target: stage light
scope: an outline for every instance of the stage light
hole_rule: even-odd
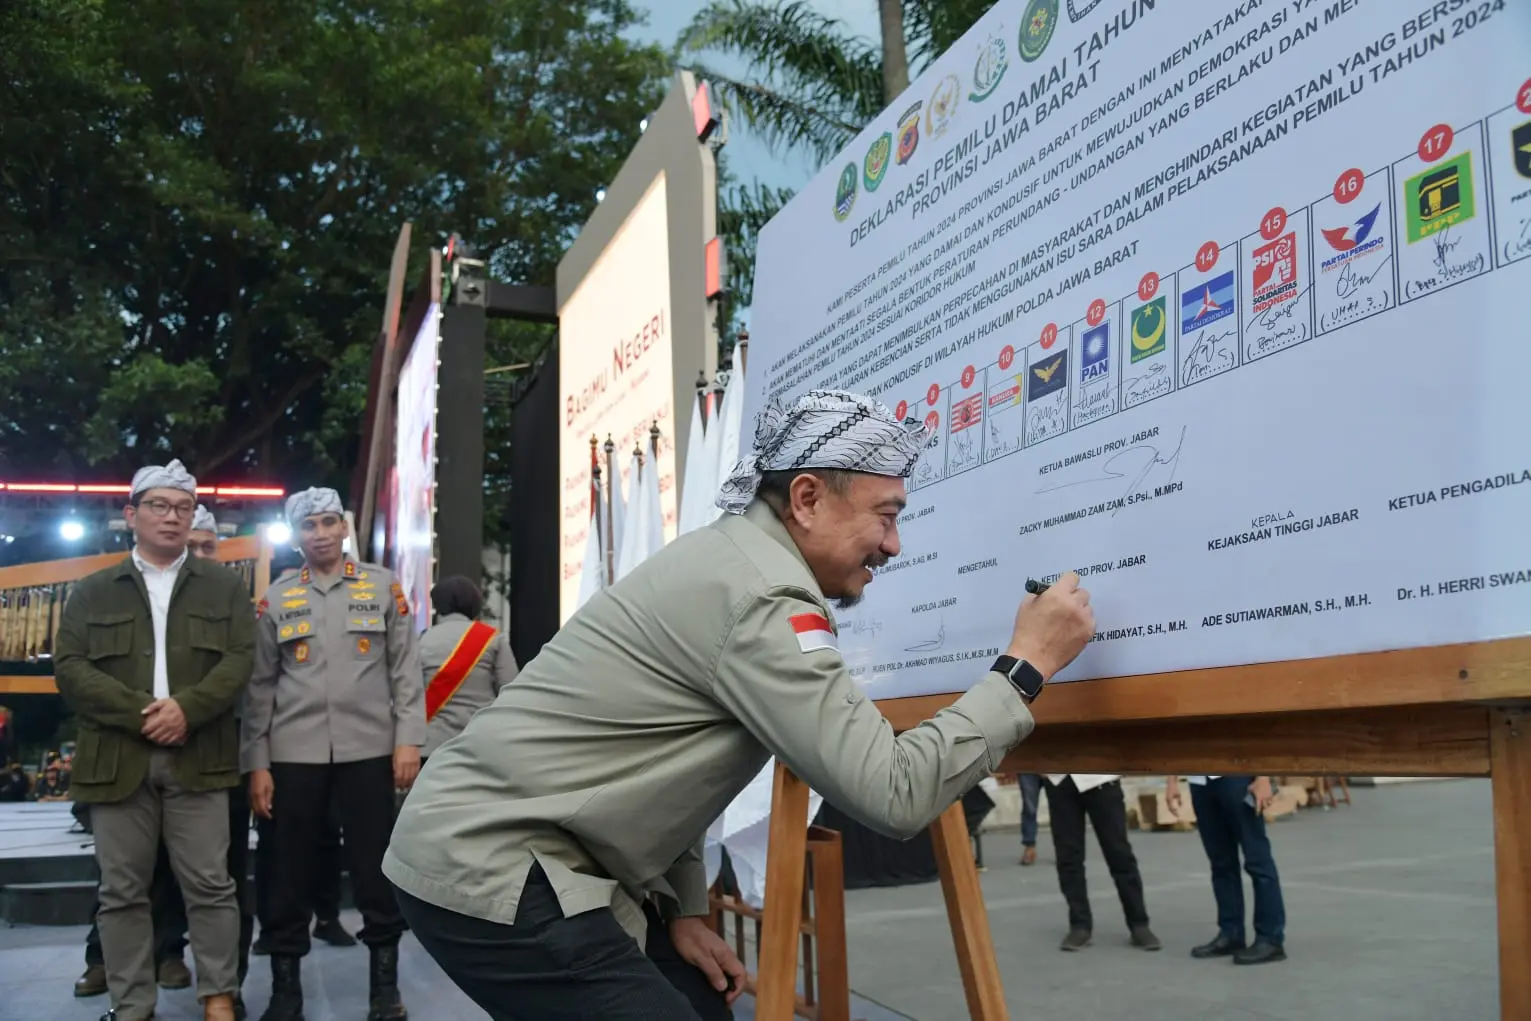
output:
[[[287,524],[280,522],[274,522],[266,526],[266,539],[274,545],[281,546],[288,544],[291,539],[291,530]]]
[[[62,522],[59,529],[60,535],[66,542],[77,542],[84,538],[85,528],[83,524],[75,520],[67,520]]]

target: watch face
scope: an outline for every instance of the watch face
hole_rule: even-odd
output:
[[[1039,671],[1024,661],[1019,661],[1011,672],[1012,680],[1028,698],[1035,699],[1044,686],[1044,680]]]

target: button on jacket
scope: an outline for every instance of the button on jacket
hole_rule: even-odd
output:
[[[387,568],[346,559],[338,575],[323,580],[307,568],[287,573],[274,581],[261,605],[255,645],[255,665],[244,710],[241,764],[243,770],[269,769],[272,762],[324,764],[391,756],[396,746],[421,745],[425,738],[424,702],[416,639],[404,594]]]
[[[481,657],[450,699],[429,722],[426,743],[421,753],[428,757],[445,741],[460,732],[475,712],[492,702],[503,686],[513,681],[517,674],[517,665],[505,634],[501,631],[490,640]],[[425,686],[456,649],[472,622],[465,614],[446,614],[419,638],[419,657]]]
[[[163,748],[142,736],[142,710],[155,700],[156,644],[148,588],[132,557],[80,580],[63,611],[55,651],[55,675],[60,693],[78,718],[77,746],[72,771],[71,794],[80,803],[109,803],[125,799],[144,782],[153,751]],[[178,784],[191,792],[226,789],[239,783],[239,739],[234,707],[251,675],[256,616],[244,581],[231,570],[212,562],[189,557],[177,570],[165,615],[164,654],[165,683],[187,719],[187,742],[172,750]]]
[[[383,871],[401,889],[427,902],[472,917],[513,925],[525,878],[534,861],[542,865],[567,915],[608,906],[631,935],[641,940],[645,922],[638,902],[652,892],[664,914],[703,915],[709,911],[701,849],[706,829],[773,754],[831,802],[873,829],[898,837],[912,837],[996,766],[1033,729],[1032,716],[1005,676],[990,672],[952,706],[897,737],[880,711],[857,687],[832,642],[799,642],[793,618],[806,613],[832,620],[827,602],[786,528],[758,501],[747,510],[680,537],[586,604],[500,694],[430,758],[400,812]]]

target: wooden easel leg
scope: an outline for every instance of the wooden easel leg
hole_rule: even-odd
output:
[[[759,949],[755,1015],[758,1021],[792,1021],[795,1012],[799,939],[806,868],[809,787],[778,761],[775,767],[768,837],[767,871]]]
[[[1007,1021],[1008,1013],[963,807],[960,801],[948,808],[932,825],[930,831],[970,1017],[976,1021]]]
[[[1531,1018],[1531,969],[1526,968],[1526,948],[1531,945],[1531,712],[1503,710],[1490,714],[1490,747],[1497,885],[1501,1018],[1505,1021]]]

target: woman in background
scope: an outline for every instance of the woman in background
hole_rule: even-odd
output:
[[[493,701],[503,686],[514,680],[518,669],[506,635],[478,619],[485,601],[480,589],[464,576],[450,576],[437,583],[430,592],[437,623],[421,636],[418,648],[426,690],[427,741],[421,752],[424,760],[446,741],[460,732],[475,712]]]

